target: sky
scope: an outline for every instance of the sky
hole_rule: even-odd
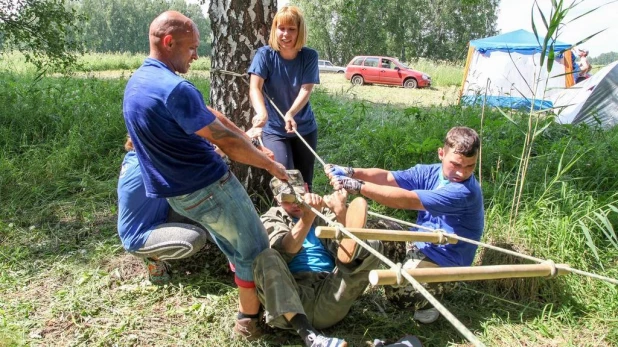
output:
[[[567,23],[559,30],[560,34],[558,40],[565,43],[574,44],[599,31],[605,29],[606,30],[577,47],[589,49],[589,57],[596,57],[602,53],[614,51],[618,53],[618,1],[612,0],[564,0],[564,4],[570,4],[574,1],[580,4],[570,11],[565,21]],[[500,0],[497,27],[501,33],[522,29],[532,32],[531,19],[531,10],[535,0]],[[538,0],[539,6],[547,18],[551,9],[551,0]],[[544,35],[546,31],[537,10],[535,8],[535,24],[540,35]],[[595,11],[569,23],[578,16],[605,4],[606,5]],[[289,2],[285,0],[278,0],[279,8]],[[197,2],[197,0],[186,0],[190,2]],[[204,13],[208,7],[203,6]]]
[[[618,7],[618,3],[610,0],[576,0],[580,4],[571,10],[565,20],[566,24],[560,30],[558,40],[565,43],[574,44],[603,29],[608,29],[577,47],[589,49],[589,57],[596,57],[602,53],[614,51],[618,53]],[[535,0],[500,0],[497,28],[503,33],[519,29],[524,29],[532,32],[531,17],[531,10]],[[551,9],[551,0],[537,0],[547,19]],[[535,25],[540,34],[545,34],[544,26],[540,16],[535,8]],[[609,4],[570,23],[569,21],[603,4]],[[569,4],[574,0],[565,0],[564,4]]]

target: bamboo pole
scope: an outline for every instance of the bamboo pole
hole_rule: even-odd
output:
[[[400,241],[409,241],[430,242],[440,244],[448,243],[455,244],[459,241],[448,237],[449,234],[438,232],[419,232],[396,230],[370,229],[359,228],[345,228],[359,238],[365,240]],[[322,238],[336,238],[336,227],[317,227],[315,231],[317,237]],[[342,234],[342,238],[348,238],[347,236]]]
[[[549,277],[554,270],[557,275],[564,275],[570,272],[564,269],[559,268],[559,266],[567,266],[563,264],[556,264],[555,268],[550,264],[545,264],[517,265],[503,265],[460,267],[424,268],[409,269],[404,271],[421,283],[444,282],[466,281],[509,278],[540,277]],[[371,270],[369,276],[369,280],[372,285],[392,285],[397,284],[397,270]]]

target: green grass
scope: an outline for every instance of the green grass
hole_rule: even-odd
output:
[[[121,53],[89,53],[79,56],[74,70],[77,72],[98,72],[105,71],[126,70],[131,71],[137,69],[149,54],[145,52],[141,54]],[[35,69],[34,65],[26,63],[24,55],[18,52],[0,52],[0,61],[6,70],[14,72],[25,72],[34,73]],[[191,66],[192,71],[210,71],[211,63],[210,57],[199,57]]]
[[[144,59],[148,55],[145,51],[143,54],[117,53],[89,53],[79,58],[77,63],[81,65],[79,71],[96,71],[119,70],[135,70],[141,65]],[[201,57],[191,65],[191,70],[210,70],[210,57]]]
[[[435,61],[422,58],[407,63],[407,65],[416,70],[424,72],[430,75],[432,79],[432,83],[437,86],[460,86],[462,82],[463,76],[464,63],[456,63],[445,61]]]
[[[36,81],[35,74],[3,72],[0,88],[0,292],[0,345],[219,345],[242,346],[249,345],[230,339],[237,293],[223,255],[212,246],[192,259],[174,263],[174,282],[166,287],[152,287],[145,280],[142,264],[122,250],[116,232],[116,183],[125,132],[121,107],[125,78],[46,77]],[[589,127],[552,125],[533,143],[533,154],[518,218],[512,225],[508,219],[527,115],[514,114],[515,125],[498,113],[487,109],[482,126],[483,152],[481,173],[486,209],[485,241],[612,277],[618,278],[618,249],[614,235],[602,221],[616,226],[616,206],[618,129],[602,130]],[[468,282],[441,302],[487,345],[509,346],[514,345],[614,345],[618,339],[618,294],[616,286],[575,275],[556,278]],[[481,130],[480,110],[447,105],[431,106],[370,101],[346,91],[335,92],[319,87],[311,97],[321,131],[317,152],[329,163],[403,170],[417,163],[437,162],[437,150],[448,127],[462,124]],[[467,343],[445,319],[424,327],[413,321],[410,313],[397,310],[386,301],[381,288],[372,288],[355,304],[347,318],[325,333],[346,338],[354,346],[362,346],[376,338],[396,339],[406,334],[416,334],[426,346],[463,345]],[[297,345],[301,342],[294,334],[278,331],[250,345],[257,346]],[[516,258],[483,251],[477,255],[477,264],[504,264],[521,262]],[[372,204],[372,210],[413,222],[414,213],[388,209]],[[318,168],[313,187],[320,193],[329,192],[329,186]],[[188,77],[208,96],[209,82],[197,74]]]

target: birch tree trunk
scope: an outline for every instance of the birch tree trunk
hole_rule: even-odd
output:
[[[213,36],[211,63],[211,71],[210,104],[229,118],[241,129],[248,130],[251,126],[251,119],[254,114],[250,103],[248,77],[237,77],[216,72],[222,70],[242,74],[246,73],[257,48],[267,45],[271,24],[277,9],[276,0],[211,0],[209,6],[209,14]],[[259,197],[272,196],[268,187],[270,175],[264,170],[233,162],[231,166],[232,170],[247,190],[253,201],[260,210],[269,206],[264,206],[265,200]]]

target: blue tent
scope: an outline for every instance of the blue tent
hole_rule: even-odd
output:
[[[510,108],[539,109],[552,108],[552,102],[544,96],[546,90],[558,87],[562,88],[572,86],[574,82],[572,74],[573,68],[573,62],[570,44],[552,40],[548,43],[548,47],[553,43],[553,48],[556,53],[552,71],[548,72],[545,63],[542,68],[540,62],[543,40],[532,33],[525,30],[518,30],[499,35],[470,41],[460,98],[461,103],[468,105],[485,105]]]
[[[533,33],[532,33],[522,29],[495,36],[470,41],[469,45],[483,52],[493,50],[499,50],[501,51],[539,53],[542,49],[543,39],[542,37],[537,38]],[[554,40],[547,42],[549,47],[553,41],[554,45],[554,51],[557,52],[569,50],[572,46],[569,44]]]

